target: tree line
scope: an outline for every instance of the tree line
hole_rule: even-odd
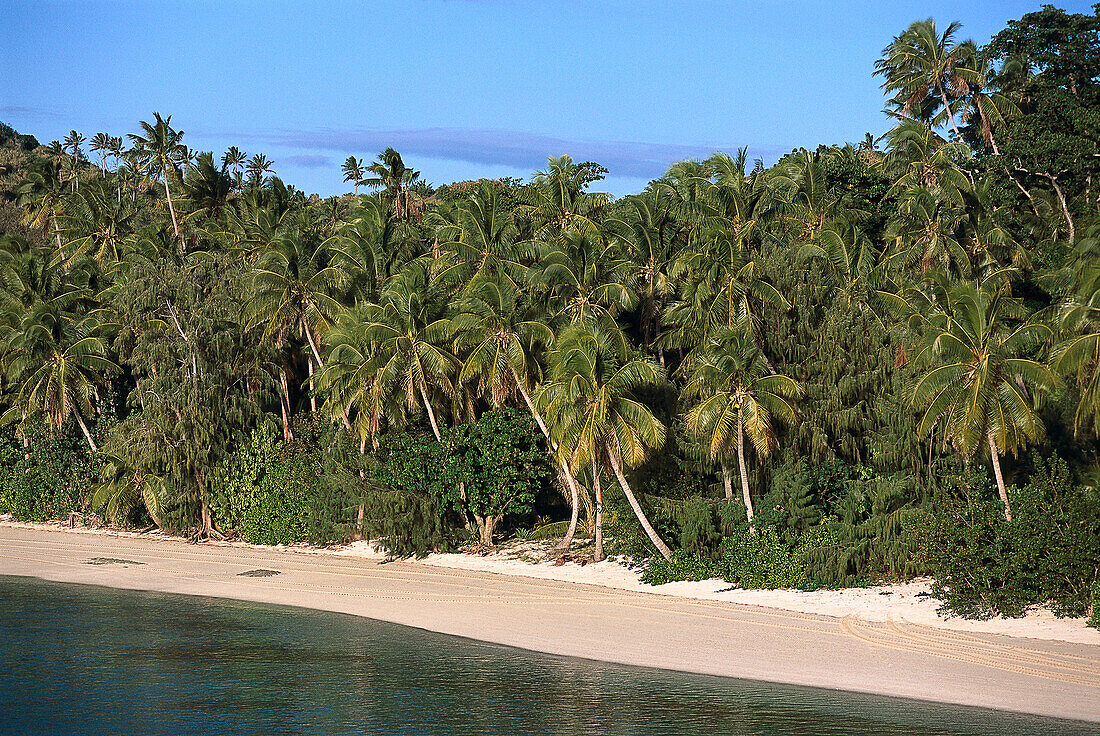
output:
[[[633,532],[666,562],[680,549],[712,548],[738,523],[754,545],[764,531],[832,528],[829,544],[837,581],[860,569],[882,577],[910,572],[897,550],[916,537],[901,521],[934,504],[949,475],[989,467],[1004,522],[1013,522],[1015,487],[1029,483],[1032,461],[1006,460],[1031,447],[1070,464],[1072,480],[1087,492],[1085,568],[1098,552],[1096,496],[1100,423],[1100,189],[1100,13],[1074,15],[1046,6],[1010,24],[985,46],[958,40],[960,26],[919,20],[890,41],[876,67],[894,126],[881,138],[793,151],[771,166],[749,161],[746,150],[677,163],[640,193],[615,199],[594,189],[608,171],[597,164],[553,156],[530,180],[484,180],[433,187],[389,148],[369,164],[350,156],[341,169],[354,193],[320,200],[283,183],[264,154],[196,152],[171,118],[157,113],[126,138],[98,133],[89,142],[77,130],[48,146],[1,128],[0,350],[2,418],[28,453],[32,437],[79,432],[96,467],[88,502],[121,518],[139,512],[160,526],[169,511],[201,538],[222,534],[212,500],[231,460],[258,426],[275,424],[285,444],[323,424],[345,454],[346,480],[377,489],[388,440],[430,437],[451,458],[508,435],[525,465],[497,485],[471,470],[446,472],[444,513],[491,546],[506,514],[533,509],[535,484],[558,490],[568,510],[555,550],[568,553],[582,524],[595,560],[603,559],[609,503],[621,537]],[[344,505],[360,534],[373,510],[355,498]],[[456,436],[492,414],[495,430]]]

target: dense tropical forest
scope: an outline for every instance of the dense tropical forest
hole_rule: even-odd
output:
[[[1065,615],[1086,615],[1100,598],[1100,14],[1070,14],[1045,5],[1002,29],[985,47],[961,40],[961,26],[918,21],[890,41],[876,67],[893,127],[880,139],[792,151],[769,168],[740,152],[678,163],[638,194],[616,198],[597,192],[606,169],[560,155],[531,178],[430,185],[393,150],[342,166],[350,194],[321,200],[282,182],[265,154],[194,152],[172,118],[155,113],[128,136],[71,134],[48,145],[0,125],[0,512],[28,520],[79,517],[206,538],[233,536],[264,544],[373,538],[398,557],[517,538],[548,540],[549,554],[582,561],[620,554],[644,565],[647,582],[720,577],[742,587],[837,587],[930,574],[948,609],[968,616],[1018,615],[1038,603]]]

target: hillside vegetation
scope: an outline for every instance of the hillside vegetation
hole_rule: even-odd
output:
[[[1046,6],[1011,23],[982,48],[960,39],[960,26],[918,21],[889,42],[877,67],[894,125],[882,139],[793,151],[769,168],[739,152],[677,163],[640,193],[616,199],[598,192],[605,168],[558,155],[531,178],[431,186],[390,148],[369,162],[350,156],[342,169],[351,194],[320,200],[283,183],[264,154],[194,152],[172,117],[155,113],[127,136],[77,133],[47,145],[0,125],[0,510],[28,520],[82,514],[206,538],[234,535],[262,543],[378,538],[397,556],[518,537],[554,539],[556,554],[597,559],[618,553],[646,563],[649,582],[719,576],[744,587],[846,586],[930,574],[948,608],[970,616],[1016,615],[1039,603],[1071,616],[1089,612],[1100,593],[1100,13],[1075,15]]]

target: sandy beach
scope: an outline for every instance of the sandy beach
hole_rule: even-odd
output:
[[[614,563],[554,566],[498,557],[438,554],[425,561],[388,562],[364,544],[333,550],[263,548],[237,544],[191,544],[170,537],[69,530],[0,522],[0,575],[31,576],[55,581],[228,598],[341,612],[546,653],[676,670],[905,697],[1100,722],[1100,632],[1041,613],[1013,621],[970,622],[938,616],[938,603],[921,595],[925,582],[856,591],[729,591],[717,580],[652,588],[639,583],[635,572]]]

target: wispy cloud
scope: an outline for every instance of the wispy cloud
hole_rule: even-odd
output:
[[[25,106],[10,106],[0,106],[0,116],[10,117],[22,120],[57,120],[67,116],[57,111],[44,108]]]
[[[316,154],[306,154],[302,155],[297,155],[281,156],[277,162],[305,168],[330,168],[334,166],[332,159],[328,156]]]
[[[580,139],[572,140],[516,131],[483,129],[441,128],[424,129],[358,130],[319,129],[315,130],[289,130],[235,135],[240,139],[257,143],[302,150],[324,150],[370,158],[389,145],[405,154],[435,159],[447,159],[485,165],[503,165],[526,171],[544,168],[547,156],[569,154],[576,160],[593,160],[608,168],[614,176],[650,178],[662,175],[672,163],[680,160],[705,158],[717,150],[733,151],[734,147]],[[749,148],[752,157],[773,158],[785,150],[774,146]],[[288,164],[291,157],[282,157]]]

